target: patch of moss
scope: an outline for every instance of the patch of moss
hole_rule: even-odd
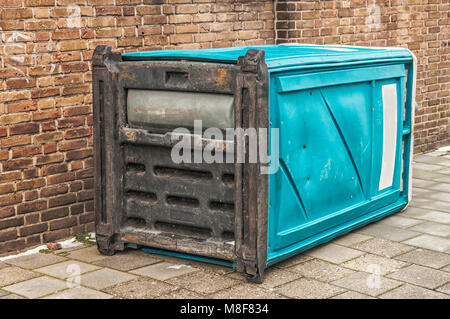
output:
[[[95,240],[90,233],[80,233],[75,235],[75,242],[79,242],[84,244],[87,245],[95,245]]]

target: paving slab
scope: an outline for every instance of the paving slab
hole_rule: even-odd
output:
[[[9,266],[5,263],[0,261],[0,269],[2,269],[7,267]]]
[[[376,298],[366,295],[357,292],[351,291],[347,291],[343,293],[333,297],[330,299],[376,299]]]
[[[353,232],[343,236],[337,238],[333,240],[333,243],[348,247],[355,244],[374,238],[371,236],[364,235]]]
[[[380,238],[375,238],[350,246],[359,250],[370,253],[390,258],[407,252],[415,249],[414,247],[399,243]]]
[[[68,258],[80,260],[85,262],[92,263],[103,259],[107,257],[108,256],[101,255],[98,250],[96,246],[90,246],[85,248],[72,251],[71,250],[67,256]]]
[[[302,276],[313,279],[325,282],[333,281],[344,277],[354,272],[354,271],[336,265],[331,263],[322,261],[323,260],[314,259],[301,264],[295,265],[287,270],[297,273]]]
[[[448,283],[436,289],[438,291],[444,293],[448,295],[447,298],[450,298],[450,283]]]
[[[420,207],[425,209],[434,210],[440,211],[446,213],[450,212],[450,202],[442,201],[434,199],[430,199],[430,200],[418,205]],[[450,183],[450,176],[446,176],[449,180]]]
[[[416,178],[415,179],[413,175],[413,182],[412,180],[413,190],[415,187],[424,188],[431,188],[431,187],[436,185],[440,183],[432,181],[430,181]]]
[[[176,286],[182,287],[200,294],[211,294],[219,291],[233,286],[243,282],[242,280],[238,280],[231,278],[227,276],[222,276],[214,273],[194,272],[181,276],[172,278],[166,281]]]
[[[402,211],[403,216],[407,216],[413,218],[431,221],[438,222],[436,223],[450,224],[450,211],[446,212],[436,211],[428,209],[416,207],[408,207],[403,213]]]
[[[0,297],[4,296],[10,293],[6,291],[0,289]]]
[[[75,287],[77,288],[72,288],[53,294],[47,296],[41,299],[110,299],[114,296],[107,294],[100,291],[84,287]]]
[[[445,267],[440,269],[440,270],[450,272],[450,265],[449,265]]]
[[[357,233],[378,238],[382,238],[393,241],[398,242],[414,237],[420,234],[420,233],[409,230],[399,228],[384,224],[378,223],[374,223],[376,224],[371,224],[363,228],[356,230]]]
[[[313,259],[314,257],[306,255],[307,254],[302,253],[301,254],[295,255],[287,259],[282,261],[275,264],[274,267],[279,268],[288,268],[294,265]]]
[[[379,298],[386,299],[446,299],[450,298],[450,296],[431,290],[408,284],[406,284],[399,287],[381,295]]]
[[[136,278],[136,276],[128,273],[118,271],[111,269],[105,268],[98,270],[81,275],[81,285],[86,286],[90,288],[97,289],[102,289],[128,281]]]
[[[445,192],[441,192],[429,190],[430,193],[424,195],[425,197],[430,198],[434,200],[439,201],[450,202],[450,193]]]
[[[442,237],[446,237],[450,236],[450,225],[433,222],[428,221],[412,227],[410,229],[415,231],[429,234]]]
[[[230,299],[234,298],[241,299],[279,299],[284,298],[278,294],[274,291],[267,290],[256,285],[247,283],[245,284],[241,284],[215,293],[209,296],[209,298],[218,299]]]
[[[365,295],[376,296],[393,289],[401,285],[402,283],[398,281],[386,278],[382,276],[371,274],[364,272],[356,272],[354,273],[331,283],[337,286],[365,294]]]
[[[305,278],[302,278],[278,287],[277,292],[287,297],[293,298],[308,299],[322,299],[329,298],[344,292],[346,290],[341,288],[319,281],[313,279]]]
[[[309,255],[318,258],[322,260],[327,261],[338,264],[349,260],[357,257],[363,254],[363,252],[350,248],[338,245],[332,243],[328,243],[312,249],[305,253]]]
[[[437,251],[441,252],[445,252],[450,249],[450,239],[435,236],[424,234],[405,241],[402,243],[409,245],[423,248]]]
[[[395,257],[395,259],[407,262],[429,267],[438,269],[450,264],[450,255],[446,253],[442,253],[424,249],[419,248],[404,254]]]
[[[263,287],[270,289],[281,285],[294,280],[301,278],[301,275],[297,273],[293,272],[288,269],[279,269],[272,267],[265,271],[264,278],[264,282],[260,285]],[[239,274],[241,281],[243,277],[242,274]]]
[[[182,288],[178,288],[166,294],[164,294],[158,297],[155,298],[157,299],[202,299],[206,298],[204,296],[194,292]]]
[[[17,266],[23,268],[30,269],[34,269],[43,267],[48,265],[53,264],[67,260],[66,258],[52,254],[36,253],[38,254],[33,254],[7,260],[6,263]]]
[[[371,254],[367,254],[354,259],[349,261],[342,264],[342,266],[348,268],[358,271],[378,274],[381,275],[385,275],[404,267],[408,265],[407,263],[400,261],[376,255]]]
[[[17,283],[9,286],[3,287],[4,290],[23,296],[29,298],[37,298],[68,288],[67,283],[64,281],[46,276],[42,276],[37,278],[36,278]]]
[[[450,273],[430,268],[417,265],[410,265],[410,266],[400,269],[386,276],[387,277],[420,286],[431,289],[434,289],[447,283],[450,279]]]
[[[108,256],[98,261],[92,262],[99,266],[111,268],[123,271],[129,271],[131,270],[160,262],[161,260],[153,257],[142,251],[138,251],[128,250],[123,252],[119,252],[112,256]]]
[[[403,228],[403,229],[411,227],[419,224],[424,223],[424,221],[406,217],[404,217],[399,214],[392,216],[386,218],[379,221],[378,220],[378,224],[385,225],[387,225],[398,228]]]
[[[47,266],[41,268],[35,269],[35,271],[49,275],[53,277],[57,277],[62,279],[66,279],[75,275],[80,275],[92,271],[100,269],[100,267],[82,262],[74,260],[69,260],[64,262]]]
[[[0,287],[7,286],[11,285],[12,284],[30,279],[40,276],[40,275],[31,271],[22,269],[14,266],[10,267],[6,268],[0,269]]]
[[[178,288],[177,287],[163,282],[148,278],[139,277],[135,279],[115,285],[109,288],[103,289],[104,292],[118,298],[127,299],[152,299],[168,293]]]
[[[450,192],[450,183],[435,183],[432,185],[428,186],[428,189],[434,190],[442,192]]]
[[[185,263],[181,264],[174,264],[166,262],[159,263],[140,268],[134,270],[129,272],[137,275],[151,277],[151,278],[163,281],[171,278],[183,275],[189,273],[198,271],[199,270]]]
[[[25,299],[27,298],[14,294],[10,294],[0,297],[0,299]]]

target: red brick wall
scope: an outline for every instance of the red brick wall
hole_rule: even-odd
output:
[[[274,18],[272,1],[210,0],[0,0],[0,58],[0,254],[20,250],[26,247],[60,239],[74,234],[93,230],[93,192],[92,129],[91,54],[98,44],[108,44],[120,50],[130,49],[141,50],[179,48],[201,48],[274,43]]]
[[[276,0],[276,17],[277,43],[289,42],[327,44],[343,44],[371,46],[400,46],[409,48],[418,58],[417,93],[418,110],[415,120],[415,153],[428,151],[450,143],[449,127],[450,110],[449,106],[450,86],[450,2],[446,0],[390,0],[304,1]]]
[[[422,152],[449,143],[449,5],[448,0],[359,0],[337,1],[205,0],[0,0],[0,255],[79,233],[93,230],[93,205],[91,56],[94,48],[100,44],[108,44],[121,51],[179,48],[202,48],[288,42],[304,42],[325,44],[392,45],[408,46],[419,57],[418,94],[419,109],[416,119],[416,152]]]

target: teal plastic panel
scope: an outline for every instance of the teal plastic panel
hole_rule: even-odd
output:
[[[272,263],[343,232],[372,218],[378,218],[395,207],[407,204],[400,190],[401,153],[404,83],[405,69],[403,64],[388,66],[378,66],[349,70],[321,70],[313,73],[317,82],[316,87],[312,80],[306,80],[310,73],[287,74],[274,74],[271,78],[271,91],[269,115],[272,127],[279,128],[280,142],[279,146],[280,162],[278,173],[269,176],[269,199],[268,264]],[[385,85],[395,87],[397,100],[391,102],[391,112],[396,113],[395,126],[391,127],[392,139],[389,145],[383,145],[383,89]],[[381,169],[388,157],[394,166],[390,187],[379,189]],[[389,147],[395,151],[391,157],[385,154]]]

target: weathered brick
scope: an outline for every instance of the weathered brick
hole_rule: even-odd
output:
[[[23,198],[21,193],[13,193],[15,194],[11,194],[0,196],[0,207],[19,203],[22,201],[22,197]]]
[[[43,221],[47,221],[59,218],[65,217],[69,215],[69,208],[67,207],[59,207],[53,209],[47,210],[41,213],[41,220]]]
[[[41,224],[36,224],[19,228],[19,235],[22,236],[22,237],[44,232],[48,230],[48,226],[47,223],[39,223]]]
[[[6,229],[9,228],[16,227],[20,226],[24,224],[24,218],[22,217],[13,217],[15,218],[1,219],[0,222],[0,230]]]
[[[22,159],[17,159],[5,161],[2,164],[3,170],[5,171],[9,171],[16,170],[24,168],[29,168],[33,166],[33,159],[31,158],[24,158]]]
[[[50,222],[50,230],[56,230],[66,228],[66,229],[76,225],[78,221],[76,216],[71,216],[71,217],[55,220]]]
[[[17,213],[20,214],[25,214],[31,212],[35,212],[43,210],[47,208],[47,202],[42,200],[38,200],[40,201],[30,202],[24,203],[17,206]]]
[[[21,124],[9,127],[9,133],[10,135],[27,134],[31,134],[38,133],[40,129],[40,125],[37,123],[28,123],[24,124]]]

